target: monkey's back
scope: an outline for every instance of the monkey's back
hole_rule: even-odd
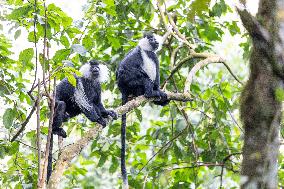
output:
[[[148,77],[144,70],[142,69],[143,61],[139,47],[136,47],[128,53],[124,59],[121,62],[116,72],[117,82],[119,88],[124,94],[137,96],[142,95],[143,95],[145,90],[144,87],[144,80]]]

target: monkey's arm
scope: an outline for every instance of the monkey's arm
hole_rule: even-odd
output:
[[[104,127],[106,126],[106,122],[100,115],[99,117],[100,112],[97,112],[97,111],[94,105],[91,105],[91,108],[87,110],[88,109],[82,108],[81,109],[82,112],[90,121],[99,123],[100,124]]]
[[[96,106],[102,117],[107,118],[109,116],[110,116],[114,119],[117,119],[117,114],[112,110],[106,110],[101,101],[101,95],[99,95],[98,102],[99,103],[93,105]]]
[[[156,71],[156,77],[154,83],[154,90],[158,91],[160,99],[159,101],[155,101],[153,102],[157,105],[161,105],[163,106],[168,104],[169,102],[169,100],[167,100],[167,94],[164,92],[160,90],[160,76],[159,61],[157,57],[155,57]]]

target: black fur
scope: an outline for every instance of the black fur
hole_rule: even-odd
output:
[[[61,136],[65,139],[67,137],[66,132],[61,128],[62,122],[66,122],[70,118],[74,117],[82,113],[87,117],[90,121],[99,123],[103,126],[106,126],[106,121],[102,118],[107,118],[109,115],[115,118],[117,117],[114,111],[105,109],[101,101],[101,85],[98,79],[99,75],[99,70],[98,63],[94,60],[90,62],[90,71],[92,74],[90,78],[80,77],[75,76],[76,80],[77,86],[76,88],[68,82],[67,78],[63,79],[56,87],[56,101],[55,114],[53,122],[53,134]],[[75,91],[80,83],[82,84],[85,96],[88,103],[90,107],[89,109],[82,106],[76,102],[75,97]]]
[[[93,60],[88,63],[90,66],[89,77],[82,76],[82,77],[75,76],[77,85],[75,88],[71,83],[68,82],[67,78],[63,79],[56,87],[56,99],[55,112],[53,120],[52,131],[53,134],[61,136],[65,139],[67,137],[66,132],[61,127],[62,123],[67,121],[68,119],[76,116],[82,113],[87,117],[90,121],[100,123],[104,128],[106,125],[106,121],[103,119],[110,116],[115,119],[118,117],[114,111],[105,109],[101,101],[101,85],[99,79],[100,70],[98,62],[95,60]],[[88,106],[80,104],[80,101],[76,100],[76,91],[81,90],[79,89],[83,89],[83,94],[85,101],[88,105]],[[51,174],[52,169],[51,164],[53,162],[50,162],[48,170],[47,179],[48,181]],[[53,140],[50,144],[52,145]],[[52,160],[50,156],[50,160]]]
[[[139,45],[135,48],[130,51],[120,63],[116,73],[118,87],[122,94],[122,104],[126,103],[129,96],[133,96],[136,97],[142,95],[148,98],[155,97],[161,99],[153,103],[160,105],[165,105],[169,103],[166,93],[160,90],[160,81],[159,62],[157,56],[155,52],[159,45],[155,38],[152,34],[147,34],[143,37],[148,40],[150,46],[142,47]],[[128,185],[127,175],[125,163],[125,148],[126,126],[126,114],[122,115],[121,136],[121,168],[124,185]],[[153,82],[143,68],[143,64],[142,51],[144,51],[149,58],[155,63],[156,71],[156,77]]]

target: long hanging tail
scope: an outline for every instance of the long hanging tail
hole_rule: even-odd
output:
[[[126,113],[122,115],[121,133],[121,170],[123,182],[123,189],[128,189],[128,180],[126,168],[126,163],[125,161],[126,157],[125,152],[126,154]],[[122,105],[126,104],[127,100],[127,96],[123,95],[122,96]]]
[[[49,152],[48,159],[47,174],[47,184],[49,180],[52,173],[52,158],[53,144],[53,134],[51,134],[50,143]]]

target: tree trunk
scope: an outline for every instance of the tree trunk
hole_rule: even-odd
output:
[[[245,131],[244,135],[243,158],[241,173],[241,188],[258,188],[275,189],[278,185],[277,170],[278,172],[279,134],[282,108],[281,105],[281,100],[277,94],[283,93],[284,64],[283,57],[283,45],[280,36],[284,32],[283,27],[283,18],[284,0],[260,0],[257,19],[252,16],[245,10],[238,10],[244,25],[250,35],[253,42],[253,46],[250,61],[250,76],[241,96],[241,118],[243,122]],[[282,11],[282,19],[280,16]]]

